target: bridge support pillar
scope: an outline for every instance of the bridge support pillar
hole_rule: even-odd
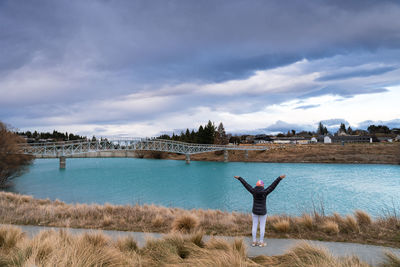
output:
[[[186,163],[189,164],[190,162],[190,154],[185,154],[186,158]]]
[[[246,162],[248,159],[248,150],[245,150],[245,155],[244,155]]]
[[[224,162],[229,162],[229,157],[228,150],[224,150]]]
[[[66,167],[66,158],[65,156],[61,156],[59,159],[59,168],[61,169],[65,169]]]

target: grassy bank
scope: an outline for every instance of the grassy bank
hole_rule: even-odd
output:
[[[9,224],[54,226],[65,227],[150,232],[168,233],[172,231],[185,231],[190,232],[200,230],[211,235],[251,236],[251,215],[234,212],[224,212],[217,210],[187,210],[176,208],[169,208],[151,205],[96,205],[78,204],[74,205],[66,204],[60,201],[53,201],[41,199],[35,199],[29,196],[0,192],[0,223]],[[362,211],[356,211],[355,213],[344,217],[337,214],[330,216],[324,216],[318,213],[308,214],[299,217],[287,216],[268,216],[266,234],[269,237],[311,239],[316,240],[353,242],[388,246],[400,248],[400,218],[394,215],[373,219],[366,213]]]
[[[0,266],[80,266],[84,267],[89,266],[264,266],[289,267],[297,266],[342,267],[340,266],[367,267],[370,265],[362,262],[356,257],[340,258],[335,258],[328,252],[321,248],[314,247],[307,243],[303,243],[293,248],[283,255],[277,256],[260,256],[253,258],[247,257],[246,246],[242,239],[235,239],[232,243],[222,239],[212,238],[205,243],[202,232],[197,232],[187,235],[176,233],[165,236],[161,239],[148,239],[144,247],[140,248],[132,237],[125,237],[114,241],[102,233],[86,233],[74,236],[66,231],[43,231],[31,239],[27,238],[18,227],[2,226],[0,230]],[[400,259],[393,254],[387,254],[385,260],[380,266],[385,267],[399,266]]]
[[[229,161],[273,162],[282,163],[351,163],[374,164],[392,164],[396,165],[400,164],[400,142],[395,143],[362,143],[346,144],[343,146],[340,144],[310,144],[304,145],[284,144],[270,144],[266,147],[270,148],[265,151],[248,151],[248,159],[245,159],[245,151],[229,151]],[[138,152],[139,157],[147,158],[170,159],[184,160],[186,156],[177,154],[160,152],[147,152]],[[191,155],[191,160],[206,161],[223,161],[224,157],[222,152],[211,152],[206,153]]]

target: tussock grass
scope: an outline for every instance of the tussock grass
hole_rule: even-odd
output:
[[[325,233],[330,234],[338,234],[339,232],[339,227],[337,223],[335,221],[331,220],[326,220],[321,226],[321,228]]]
[[[353,216],[349,215],[347,215],[344,221],[343,230],[348,233],[358,233],[359,231],[359,226],[356,220]]]
[[[201,209],[187,210],[176,208],[169,208],[152,205],[128,205],[66,204],[58,200],[53,201],[35,199],[30,196],[4,192],[0,192],[0,224],[42,225],[79,228],[168,233],[172,232],[183,233],[194,233],[199,232],[204,234],[213,235],[251,236],[252,215],[236,212],[225,212],[217,210],[205,210]],[[400,218],[396,214],[372,219],[366,212],[356,211],[353,216],[349,215],[344,217],[336,213],[329,216],[314,212],[310,214],[304,214],[300,217],[280,215],[267,216],[266,237],[286,237],[304,239],[312,239],[330,241],[342,241],[364,243],[400,247]],[[0,237],[0,245],[2,240],[3,233]]]
[[[272,222],[272,226],[277,232],[284,233],[288,233],[290,230],[290,221],[287,219],[281,219],[277,221],[273,223]]]
[[[20,228],[14,227],[1,226],[0,229],[0,249],[4,250],[5,251],[16,246],[17,243],[24,239],[25,235],[22,232]]]
[[[307,242],[303,242],[290,250],[287,254],[277,257],[279,264],[276,266],[309,267],[350,267],[348,266],[357,267],[367,267],[370,266],[366,263],[361,262],[358,258],[354,257],[342,258],[336,258],[331,255],[326,249],[314,246]]]
[[[361,210],[356,210],[354,213],[356,219],[359,226],[364,227],[364,226],[368,226],[372,223],[372,219],[371,219],[370,215],[365,212]]]
[[[121,238],[115,241],[100,232],[73,235],[66,231],[58,231],[51,230],[41,232],[33,238],[15,238],[16,242],[9,243],[9,247],[0,247],[0,266],[54,266],[61,267],[78,266],[82,267],[97,266],[109,267],[115,266],[248,266],[295,267],[304,267],[308,266],[315,267],[366,267],[370,265],[362,262],[356,257],[340,258],[333,257],[326,249],[313,246],[309,243],[305,242],[298,244],[283,255],[277,256],[260,256],[252,258],[247,257],[246,250],[247,246],[242,239],[235,239],[230,242],[224,239],[212,238],[203,244],[201,231],[187,235],[179,233],[170,234],[158,239],[149,239],[143,248],[138,248],[135,240],[131,237]],[[387,253],[385,260],[380,266],[385,267],[399,266],[400,258],[391,253]],[[20,236],[21,230],[11,226],[6,226],[1,228],[8,232],[19,233],[15,236]]]
[[[199,224],[199,219],[193,215],[189,215],[182,215],[181,216],[176,218],[172,223],[172,231],[185,233],[189,233],[195,231],[197,228]]]
[[[314,227],[314,225],[312,217],[308,214],[304,214],[299,218],[298,222],[300,225],[309,230],[312,230]]]
[[[400,265],[400,256],[397,256],[393,253],[388,251],[388,252],[385,253],[385,257],[386,256],[383,263],[379,266],[384,267],[399,267]]]

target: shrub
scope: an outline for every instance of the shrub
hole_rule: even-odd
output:
[[[199,224],[199,220],[196,216],[192,215],[181,215],[174,220],[172,224],[172,231],[177,232],[188,233],[192,232],[196,230]]]
[[[25,140],[16,134],[7,129],[6,125],[0,122],[0,187],[4,187],[8,186],[8,181],[18,176],[25,171],[28,165],[32,163],[33,157],[30,155],[26,155],[21,153],[20,145],[26,144]]]

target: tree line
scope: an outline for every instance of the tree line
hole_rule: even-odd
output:
[[[85,136],[76,135],[71,133],[68,134],[68,132],[63,133],[55,130],[54,129],[52,133],[48,132],[39,132],[35,131],[32,133],[31,131],[21,132],[17,132],[15,133],[21,136],[25,136],[29,139],[33,139],[37,141],[41,139],[47,140],[48,139],[52,139],[55,141],[69,141],[87,139],[87,137]]]
[[[214,123],[209,120],[207,124],[203,125],[200,125],[196,132],[193,128],[191,131],[187,128],[185,132],[183,131],[177,136],[174,132],[172,135],[164,134],[159,136],[158,139],[163,139],[190,143],[207,144],[217,144],[224,145],[229,143],[228,135],[226,133],[222,122],[221,121],[217,128]]]

